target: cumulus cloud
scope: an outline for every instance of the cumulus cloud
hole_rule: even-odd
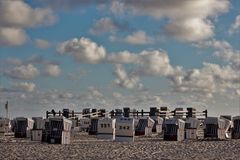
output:
[[[138,104],[147,105],[155,105],[153,106],[159,105],[163,103],[163,101],[161,97],[162,96],[156,95],[152,95],[148,93],[149,94],[145,94],[137,96],[136,97],[136,98],[134,102],[135,105],[140,105]]]
[[[240,80],[239,72],[240,66],[240,51],[235,49],[226,41],[222,40],[222,41],[214,39],[211,40],[203,41],[194,44],[195,47],[201,48],[211,48],[215,50],[214,55],[220,58],[228,64],[224,66],[217,64],[207,63],[203,63],[203,67],[199,69],[194,69],[186,71],[181,68],[176,69],[173,74],[169,76],[173,84],[174,90],[182,92],[190,92],[188,93],[194,92],[200,94],[205,95],[210,98],[216,93],[223,93],[229,95],[233,95],[237,96],[238,94]]]
[[[39,71],[38,70],[34,65],[30,64],[26,65],[22,65],[14,67],[14,68],[9,70],[4,73],[4,75],[5,75],[11,78],[16,79],[32,79],[39,75]]]
[[[57,1],[42,0],[41,3],[52,4],[59,7],[69,7],[90,5],[94,3],[105,5],[109,5],[110,3],[109,10],[118,16],[122,14],[130,13],[135,16],[142,15],[147,15],[159,20],[163,19],[167,19],[168,23],[164,27],[167,34],[179,40],[184,41],[190,41],[190,42],[202,40],[210,38],[214,35],[214,26],[212,22],[212,19],[229,10],[230,2],[229,0],[179,0],[150,0],[152,1],[138,0],[136,3],[136,0],[115,0],[110,2],[109,0],[93,1],[77,1],[55,0]],[[111,21],[106,21],[111,29],[115,29],[111,23],[108,23]],[[102,27],[104,32],[108,27],[100,23]],[[238,24],[232,26],[237,29]]]
[[[57,77],[61,74],[61,70],[59,66],[54,64],[47,64],[45,67],[45,71],[47,75],[54,77]]]
[[[213,36],[214,34],[214,30],[213,32],[214,27],[212,23],[209,21],[198,18],[193,18],[189,19],[179,21],[175,21],[169,24],[165,27],[167,33],[180,41],[197,41],[207,39]]]
[[[237,32],[239,32],[240,28],[240,15],[238,15],[235,20],[235,21],[231,26],[229,30],[229,34],[233,34]]]
[[[159,19],[160,18],[167,16],[172,17],[176,17],[180,18],[185,17],[194,17],[192,16],[199,17],[205,17],[211,15],[211,16],[216,15],[227,10],[228,10],[229,5],[229,1],[227,0],[220,0],[222,1],[216,0],[209,1],[207,0],[197,0],[193,1],[185,0],[180,1],[176,0],[164,1],[166,0],[153,0],[150,2],[142,0],[138,1],[138,3],[135,2],[135,0],[125,0],[124,3],[130,6],[134,9],[137,14],[147,14],[154,17]],[[203,9],[206,8],[208,9]]]
[[[217,85],[217,91],[220,92],[226,93],[233,92],[237,91],[239,88],[240,79],[239,75],[239,71],[234,69],[230,66],[229,65],[225,66],[221,66],[217,64],[205,63],[204,64],[204,69],[203,71],[210,74],[214,77],[216,85]]]
[[[78,106],[81,102],[82,104],[87,102],[87,104],[88,102],[90,106],[91,105],[95,103],[101,104],[99,105],[105,104],[106,101],[105,100],[104,96],[96,87],[90,86],[89,86],[86,91],[80,94],[75,94],[69,93],[72,94],[71,101],[72,103],[73,101],[73,103],[77,101]],[[46,99],[48,99],[47,96]],[[67,92],[62,92],[65,93]]]
[[[30,82],[31,83],[26,82],[23,82],[19,83],[15,83],[14,85],[18,90],[26,92],[33,92],[35,90],[36,86],[34,83]]]
[[[0,23],[0,45],[5,46],[17,46],[21,45],[25,43],[27,39],[27,36],[24,30],[19,28],[7,27],[2,27],[1,25],[1,21]]]
[[[50,43],[48,41],[41,39],[35,39],[34,44],[35,42],[36,47],[40,48],[41,49],[45,49],[50,47]]]
[[[164,28],[166,29],[166,33],[179,40],[184,41],[196,41],[206,39],[214,35],[214,27],[210,19],[212,17],[216,17],[220,14],[228,11],[230,3],[229,0],[210,0],[212,1],[206,0],[196,0],[192,1],[186,0],[172,0],[168,1],[162,0],[157,0],[147,1],[141,0],[136,2],[135,0],[124,0],[122,5],[117,6],[124,6],[125,10],[131,10],[134,15],[148,15],[158,19],[166,18],[169,19],[169,23]]]
[[[57,49],[60,54],[67,54],[72,55],[75,59],[76,60],[81,63],[85,63],[96,64],[100,62],[105,59],[106,53],[106,51],[104,47],[99,45],[87,38],[82,37],[82,38],[79,39],[75,38],[71,40],[66,41],[60,44],[58,48]]]
[[[239,50],[235,50],[227,41],[221,41],[215,39],[211,40],[199,42],[193,45],[199,48],[212,48],[216,50],[214,54],[218,57],[222,59],[224,61],[229,63],[233,68],[234,69],[239,70],[240,68],[240,52]]]
[[[139,53],[132,53],[128,51],[125,51],[108,55],[106,59],[107,62],[111,63],[116,64],[114,72],[114,74],[117,78],[114,80],[114,84],[120,87],[130,89],[137,88],[142,90],[144,85],[140,83],[139,77],[144,76],[168,76],[174,74],[175,70],[170,63],[169,57],[168,56],[166,52],[161,50],[144,50]],[[123,67],[122,64],[130,64],[134,65],[132,70],[133,71],[128,73]]]
[[[131,35],[129,35],[123,40],[128,43],[137,45],[150,44],[154,42],[153,38],[147,35],[144,31],[140,30],[135,32]]]
[[[25,28],[42,26],[43,25],[48,25],[52,24],[56,21],[56,17],[53,14],[51,9],[47,8],[33,8],[23,1],[21,0],[11,0],[7,1],[3,0],[5,1],[0,1],[0,45],[15,46],[21,45],[24,44],[27,39],[27,36],[24,30]]]
[[[4,76],[9,77],[15,79],[32,79],[38,76],[40,73],[41,71],[41,75],[45,75],[53,77],[58,77],[61,73],[61,69],[56,61],[53,61],[49,60],[37,55],[34,55],[24,60],[16,58],[9,58],[5,60],[3,60],[3,67],[0,68],[0,73]],[[41,70],[38,69],[35,65],[36,65],[40,66]]]
[[[220,51],[215,52],[215,55],[219,57],[230,64],[234,69],[239,70],[240,68],[240,51],[238,50],[230,50],[226,52]]]
[[[74,94],[70,92],[66,91],[56,90],[58,89],[53,89],[41,94],[42,95],[39,95],[41,99],[48,101],[57,102],[57,101],[66,100],[70,100],[74,98],[75,98]]]
[[[166,52],[162,52],[158,50],[155,50],[151,51],[142,51],[140,54],[140,60],[138,63],[140,64],[140,68],[139,72],[140,72],[145,75],[167,75],[171,74],[171,73],[173,69],[170,63],[169,57],[168,56]]]
[[[119,99],[123,97],[123,95],[121,93],[117,92],[113,92],[112,95],[114,98]]]
[[[173,76],[174,80],[174,86],[173,86],[175,90],[181,92],[185,92],[210,93],[214,92],[215,88],[215,85],[214,80],[212,76],[207,74],[203,74],[199,69],[194,69],[182,74],[184,75]]]
[[[211,22],[211,18],[215,18],[219,15],[228,11],[230,4],[229,0],[196,0],[192,1],[186,0],[172,0],[168,1],[162,0],[154,0],[148,1],[140,0],[136,2],[135,0],[123,0],[119,1],[115,0],[111,2],[107,0],[95,1],[70,1],[62,0],[52,1],[47,0],[40,2],[50,4],[50,6],[69,8],[70,7],[90,5],[94,3],[104,5],[108,5],[110,4],[109,8],[111,12],[117,15],[125,14],[131,12],[133,16],[140,15],[148,15],[157,19],[157,20],[165,18],[169,19],[169,23],[164,28],[166,29],[166,33],[182,41],[196,41],[206,39],[214,35],[214,26]],[[98,22],[102,22],[95,25],[101,31],[105,31],[109,27],[110,29],[115,30],[114,25],[107,19]],[[194,26],[198,25],[195,31]],[[108,27],[105,24],[109,24]],[[203,34],[199,34],[200,31]]]
[[[107,57],[107,61],[111,62],[112,63],[127,63],[136,64],[138,67],[138,69],[136,69],[136,73],[140,75],[168,75],[172,73],[173,71],[173,67],[171,66],[169,58],[166,52],[165,51],[157,50],[144,50],[139,53],[131,53],[127,51],[117,53],[110,55]]]
[[[240,97],[240,89],[237,89],[235,93],[236,95]]]
[[[111,9],[111,12],[117,15],[121,15],[125,13],[126,13],[124,9],[125,8],[124,3],[121,2],[116,0],[113,0],[111,4],[110,11]]]
[[[13,26],[22,28],[27,27],[33,27],[41,25],[46,25],[54,23],[56,19],[55,18],[53,15],[51,10],[47,8],[31,8],[28,4],[21,0],[11,0],[9,1],[1,1],[0,4],[1,15],[0,22],[1,26]]]
[[[135,54],[128,51],[124,51],[117,53],[108,55],[107,57],[107,61],[111,63],[133,63],[137,62],[139,58],[138,54]]]
[[[138,75],[137,75],[133,73],[127,73],[121,64],[117,64],[115,67],[114,74],[116,77],[115,81],[114,79],[114,84],[118,86],[123,88],[132,89],[138,87],[140,85],[139,80],[139,79]]]
[[[22,61],[20,59],[16,58],[8,58],[6,61],[7,64],[14,65],[21,65],[22,63]]]
[[[88,92],[87,96],[89,99],[98,98],[102,98],[103,96],[103,94],[96,88],[92,86],[91,86],[89,87],[88,88]]]
[[[192,45],[196,46],[194,47],[203,48],[207,48],[212,47],[219,50],[225,50],[232,49],[232,46],[226,41],[221,41],[214,39],[206,41],[201,41]]]
[[[203,63],[203,68],[199,69],[192,69],[188,71],[185,71],[181,69],[178,69],[178,72],[174,72],[176,73],[169,76],[167,76],[171,79],[173,86],[174,90],[180,92],[196,93],[198,94],[205,95],[209,98],[213,97],[214,92],[215,93],[222,93],[237,92],[235,91],[239,89],[239,86],[240,78],[236,70],[232,69],[232,67],[230,66],[225,66],[221,67],[221,66],[217,64],[207,63]]]
[[[117,24],[114,22],[108,17],[104,17],[102,18],[96,22],[95,26],[91,29],[90,28],[90,33],[96,35],[109,32],[113,33],[117,31],[118,29],[118,24]]]

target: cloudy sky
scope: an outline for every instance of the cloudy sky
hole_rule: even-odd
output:
[[[240,0],[234,0],[105,0],[0,0],[0,95],[1,115],[4,115],[4,103],[9,100],[11,116],[31,116],[44,115],[46,110],[54,109],[70,108],[79,111],[84,107],[106,108],[110,109],[128,106],[138,108],[148,108],[154,106],[169,106],[173,108],[177,106],[194,107],[200,110],[208,108],[210,115],[229,114],[236,115],[240,113]]]

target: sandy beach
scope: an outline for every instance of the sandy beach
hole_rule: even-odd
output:
[[[27,160],[36,159],[42,160],[51,159],[56,159],[60,160],[65,159],[98,159],[102,160],[111,159],[158,159],[164,160],[171,159],[207,159],[211,160],[216,159],[239,159],[240,155],[240,140],[211,141],[207,141],[203,140],[199,141],[190,141],[190,140],[181,142],[169,141],[164,141],[158,137],[137,137],[135,141],[131,143],[123,142],[114,142],[96,139],[95,136],[89,136],[86,134],[79,133],[72,139],[72,143],[69,145],[49,144],[45,143],[33,142],[28,139],[18,139],[10,137],[6,139],[1,139],[0,144],[0,160],[23,159],[29,159]]]

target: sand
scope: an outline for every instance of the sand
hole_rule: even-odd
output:
[[[159,159],[163,160],[174,159],[189,159],[193,160],[202,159],[240,159],[240,140],[211,141],[190,141],[190,140],[181,142],[169,141],[164,141],[158,137],[138,137],[135,142],[130,143],[124,142],[115,142],[100,140],[96,139],[95,136],[90,136],[81,133],[76,135],[74,139],[73,137],[71,145],[49,144],[37,142],[33,142],[28,139],[18,139],[10,137],[6,139],[0,139],[0,160],[23,159],[29,159],[27,160],[36,159],[40,160],[55,159],[59,160],[66,159],[84,159],[93,160],[97,159],[101,160],[114,159],[118,160],[123,159],[129,159],[133,160],[142,159]]]

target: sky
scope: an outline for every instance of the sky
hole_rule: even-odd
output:
[[[169,106],[172,110],[176,107],[193,107],[200,111],[208,109],[209,115],[216,116],[224,114],[239,115],[240,111],[240,0],[117,0],[13,0],[0,0],[0,115],[5,116],[4,104],[9,101],[10,117],[23,116],[44,116],[47,110],[69,108],[79,112],[85,107],[111,109],[127,107],[149,110],[149,107]]]

